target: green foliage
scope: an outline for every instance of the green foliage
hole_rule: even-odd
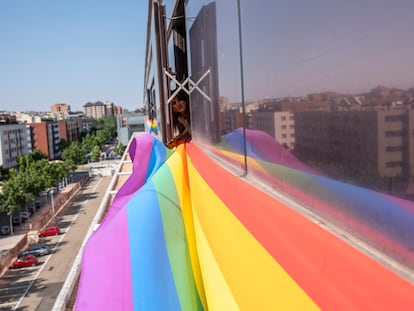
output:
[[[113,150],[116,155],[118,156],[122,156],[124,153],[126,148],[127,147],[122,144],[117,144],[119,145],[115,146]]]
[[[26,193],[24,192],[24,188],[23,184],[24,182],[21,177],[18,177],[19,175],[15,169],[11,174],[10,178],[6,181],[3,184],[2,192],[0,198],[0,210],[4,212],[8,215],[11,216],[14,210],[25,204],[27,199]]]
[[[70,143],[65,140],[66,139],[61,139],[59,143],[59,146],[60,150],[64,150],[66,148],[70,146]]]
[[[99,161],[100,157],[100,150],[99,146],[94,146],[91,152],[91,160],[94,162]]]
[[[46,155],[42,153],[39,149],[34,149],[31,153],[25,156],[21,155],[17,159],[19,171],[25,172],[26,168],[31,166],[34,162],[42,160],[46,160],[48,159]]]
[[[34,160],[30,155],[19,158],[19,169],[11,169],[9,178],[3,182],[2,192],[0,196],[0,210],[5,212],[10,216],[12,215],[14,210],[24,207],[30,201],[32,201],[39,196],[42,191],[50,187],[54,187],[58,185],[59,181],[63,180],[66,176],[76,168],[76,165],[70,160],[63,162],[54,162],[50,163],[47,159]]]
[[[78,142],[73,142],[66,148],[62,151],[62,157],[64,161],[70,161],[74,164],[80,165],[86,163],[86,159],[85,154],[80,143]]]
[[[104,141],[105,141],[111,138],[115,138],[117,136],[116,127],[116,120],[115,116],[108,116],[98,119],[94,119],[94,121],[93,128],[96,134],[100,131],[103,131],[104,136],[106,137]]]
[[[10,174],[10,170],[8,169],[3,168],[3,166],[0,166],[0,181],[6,180],[8,179]]]
[[[14,210],[24,206],[30,201],[39,196],[42,191],[52,187],[56,187],[68,174],[76,169],[77,165],[86,163],[86,155],[90,154],[92,160],[97,162],[100,158],[101,148],[108,139],[116,136],[116,121],[115,117],[106,117],[95,121],[95,134],[88,134],[84,136],[81,142],[74,142],[70,144],[63,140],[60,143],[61,147],[65,147],[62,152],[62,157],[64,161],[58,162],[49,162],[46,156],[39,149],[34,149],[32,153],[28,155],[18,157],[18,169],[1,169],[2,190],[0,194],[0,211],[4,211],[11,217]],[[126,149],[122,145],[118,145],[118,152]]]

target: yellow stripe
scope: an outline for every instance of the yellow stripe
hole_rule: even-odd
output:
[[[217,151],[223,154],[224,156],[229,158],[235,161],[240,163],[242,165],[244,161],[244,156],[241,156],[240,154],[229,151],[228,151],[221,149],[214,149]],[[256,159],[249,156],[247,158],[248,165],[250,168],[254,168],[256,172],[266,173],[266,175],[270,175],[269,174],[263,166],[259,163],[258,163]],[[265,162],[267,161],[262,161]]]
[[[201,275],[198,256],[196,246],[192,211],[191,206],[191,202],[188,188],[185,180],[183,163],[186,161],[185,151],[182,144],[177,147],[177,148],[175,153],[171,155],[167,162],[172,173],[177,191],[182,212],[190,256],[193,274],[199,296],[205,310],[207,310],[207,304],[204,289],[203,281]]]
[[[189,160],[188,169],[191,187],[191,199],[196,228],[196,242],[207,301],[210,310],[318,310],[317,306],[286,272],[269,254],[230,211],[209,187],[195,169]],[[246,208],[256,208],[260,213],[259,206],[250,206]]]

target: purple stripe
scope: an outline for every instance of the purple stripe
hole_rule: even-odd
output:
[[[81,275],[76,304],[76,310],[80,311],[113,310],[133,310],[130,254],[127,219],[127,210],[124,208],[117,213],[116,217],[106,222],[105,226],[93,235],[91,237],[84,248]]]
[[[152,149],[154,144],[154,139],[151,135],[146,133],[135,138],[132,142],[128,151],[133,162],[133,171],[132,175],[123,185],[116,195],[102,223],[103,224],[121,209],[126,206],[126,204],[139,188],[141,188],[145,182]]]

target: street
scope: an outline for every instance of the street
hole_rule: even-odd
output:
[[[91,178],[82,188],[79,192],[65,208],[60,213],[51,224],[56,225],[61,229],[62,233],[59,235],[40,239],[39,244],[44,244],[54,250],[50,255],[39,257],[40,264],[34,267],[22,268],[15,270],[8,270],[0,279],[0,310],[20,310],[31,311],[29,310],[47,311],[51,310],[60,291],[64,283],[68,273],[79,251],[84,239],[98,208],[111,180],[111,176],[100,178]]]

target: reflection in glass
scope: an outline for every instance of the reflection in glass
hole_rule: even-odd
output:
[[[414,198],[414,60],[414,41],[409,40],[414,23],[410,15],[414,8],[414,3],[404,1],[390,2],[367,1],[363,3],[336,1],[297,1],[291,2],[261,1],[259,6],[256,2],[240,0],[242,28],[238,29],[237,2],[221,1],[189,1],[186,6],[189,59],[189,75],[194,82],[191,99],[194,141],[209,145],[215,154],[231,163],[243,164],[246,151],[249,176],[292,198],[314,212],[372,244],[385,246],[385,240],[402,245],[405,250],[399,253],[389,243],[387,251],[414,266],[411,242],[407,238],[413,216],[406,208]],[[238,35],[239,31],[243,34],[243,61],[241,67]],[[245,117],[246,135],[242,132]],[[240,79],[243,67],[244,85]]]

